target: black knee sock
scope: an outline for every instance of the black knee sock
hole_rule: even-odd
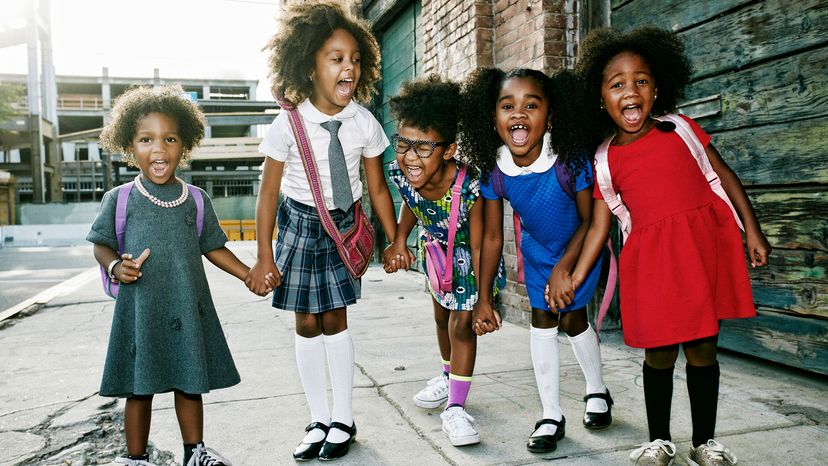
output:
[[[716,420],[717,416],[717,405],[719,390],[720,369],[718,363],[712,365],[700,367],[696,366],[686,365],[687,386],[690,400],[693,431],[692,436],[692,445],[696,447],[714,438]]]
[[[200,442],[196,444],[183,444],[184,448],[184,456],[183,465],[187,465],[189,461],[193,454],[193,450],[200,444],[203,444],[203,442]]]
[[[651,367],[644,361],[643,368],[643,377],[645,400],[650,441],[658,439],[671,441],[670,428],[671,405],[673,389],[673,366],[666,369],[656,369]]]

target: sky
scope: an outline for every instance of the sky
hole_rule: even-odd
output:
[[[54,61],[56,74],[100,76],[102,67],[109,67],[109,76],[128,77],[152,77],[154,68],[159,68],[163,78],[259,79],[257,100],[271,100],[267,78],[267,53],[261,50],[276,30],[279,0],[51,0]],[[27,69],[25,45],[0,49],[0,73],[25,73]],[[0,31],[20,24],[23,10],[32,0],[0,0]]]

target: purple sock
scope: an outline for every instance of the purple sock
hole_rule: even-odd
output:
[[[444,376],[446,376],[447,377],[450,372],[450,362],[445,360],[441,360],[442,362],[442,369]]]
[[[457,406],[464,407],[472,381],[472,376],[461,376],[453,374],[449,374],[449,395],[446,407]]]

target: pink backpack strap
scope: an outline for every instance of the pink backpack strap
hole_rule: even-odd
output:
[[[460,194],[467,170],[467,166],[464,164],[459,169],[452,191],[451,207],[449,221],[449,233],[447,245],[446,269],[448,276],[448,282],[451,282],[453,278],[453,257],[454,243],[456,234],[456,230],[458,222],[460,201]]]
[[[669,114],[655,118],[660,121],[667,121],[672,122],[675,126],[675,131],[682,139],[691,152],[699,167],[706,178],[713,192],[723,200],[730,208],[733,214],[735,220],[740,229],[744,231],[744,227],[735,209],[723,188],[719,176],[712,167],[708,158],[704,147],[688,122],[676,114]]]
[[[518,283],[525,284],[525,278],[523,257],[521,247],[521,237],[522,233],[521,226],[521,221],[519,216],[513,209],[513,219],[516,249],[518,272]]]
[[[595,180],[604,199],[611,211],[618,219],[625,242],[631,230],[631,219],[630,214],[623,202],[620,195],[614,189],[608,163],[608,149],[614,136],[605,140],[598,148],[595,155]]]

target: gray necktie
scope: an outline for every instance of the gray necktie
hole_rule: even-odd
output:
[[[335,207],[346,212],[353,203],[353,197],[350,184],[350,179],[346,162],[342,146],[338,137],[338,130],[343,122],[336,120],[331,120],[320,125],[329,132],[331,137],[328,148],[328,154],[333,196],[333,202]]]

